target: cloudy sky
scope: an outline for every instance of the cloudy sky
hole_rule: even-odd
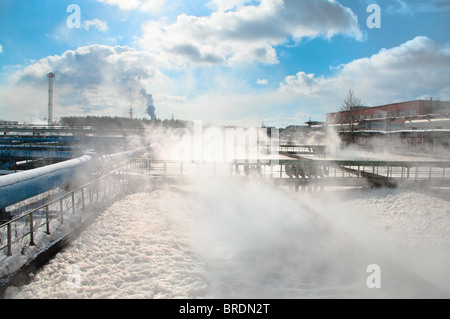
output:
[[[30,122],[45,122],[47,107],[48,72],[54,72],[54,118],[71,115],[128,116],[130,106],[138,118],[151,118],[147,112],[148,94],[152,96],[157,118],[163,119],[172,117],[221,124],[274,125],[280,127],[312,120],[325,120],[326,113],[338,110],[350,87],[369,107],[407,100],[437,98],[450,101],[450,2],[446,0],[295,0],[76,0],[0,0],[0,119]]]

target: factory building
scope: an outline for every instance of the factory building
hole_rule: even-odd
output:
[[[439,150],[450,150],[450,101],[431,100],[417,100],[390,104],[372,107],[359,106],[348,110],[326,114],[326,122],[328,127],[335,127],[339,132],[344,142],[365,145],[373,145],[375,140],[379,143],[392,145],[398,151],[412,151],[433,152]]]
[[[327,125],[341,127],[342,131],[351,126],[353,130],[384,130],[388,131],[406,129],[435,128],[450,128],[450,122],[449,118],[450,112],[450,101],[431,100],[417,100],[390,104],[372,107],[358,106],[349,110],[331,113],[327,113],[326,120]]]

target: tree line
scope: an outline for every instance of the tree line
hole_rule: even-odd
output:
[[[187,122],[183,120],[176,119],[152,120],[144,118],[141,119],[135,118],[104,116],[69,116],[67,117],[62,117],[58,120],[60,125],[68,127],[91,127],[97,129],[142,129],[149,126],[158,127],[168,127],[170,128],[185,127]]]

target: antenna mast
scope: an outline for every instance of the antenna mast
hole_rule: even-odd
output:
[[[133,110],[132,105],[130,105],[129,114],[130,119],[133,119]]]

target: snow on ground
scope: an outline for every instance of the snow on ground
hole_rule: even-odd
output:
[[[338,198],[332,208],[327,211],[327,216],[344,229],[349,232],[360,242],[371,242],[372,246],[381,250],[409,269],[420,275],[450,295],[450,274],[448,270],[450,266],[450,198],[444,199],[440,192],[448,190],[438,189],[427,191],[403,189],[352,189],[345,191],[337,191],[323,203],[322,207]],[[333,214],[336,210],[340,214]]]
[[[281,298],[307,298],[418,297],[424,290],[420,283],[406,287],[404,273],[412,271],[450,294],[448,271],[450,256],[450,209],[448,201],[414,191],[393,189],[335,189],[319,192],[295,192],[287,188],[275,187],[256,181],[239,185],[211,180],[203,184],[168,188],[133,194],[107,209],[84,233],[40,271],[29,285],[8,288],[7,297],[12,298]],[[380,264],[382,271],[382,288],[375,291],[366,286],[367,266],[372,263]]]
[[[21,298],[192,298],[204,296],[207,289],[207,284],[203,276],[204,270],[190,244],[189,227],[193,220],[192,215],[198,210],[192,207],[195,203],[174,192],[157,190],[151,193],[140,193],[132,195],[121,201],[116,203],[106,211],[71,244],[69,248],[61,252],[39,273],[35,277],[32,283],[19,289],[9,289],[10,296]]]

